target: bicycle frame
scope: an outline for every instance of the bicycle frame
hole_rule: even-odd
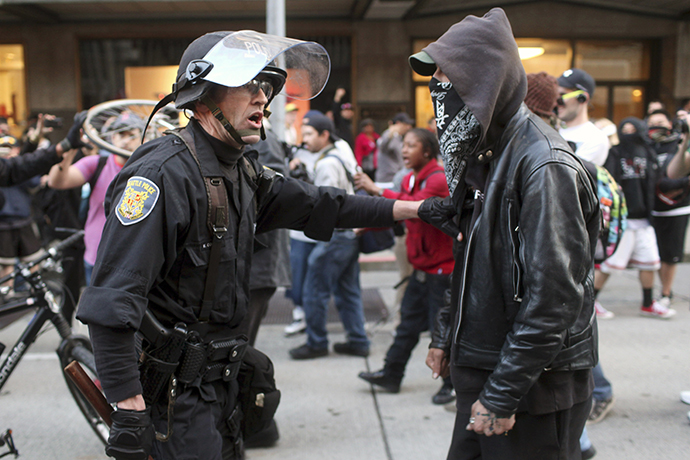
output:
[[[63,337],[64,327],[58,324],[62,322],[55,319],[58,317],[66,323],[59,310],[60,307],[54,299],[50,301],[33,296],[0,306],[0,317],[38,307],[38,310],[21,336],[6,357],[0,368],[0,390],[4,386],[10,375],[30,346],[35,340],[46,322],[50,321],[55,325],[63,340],[67,338],[72,333],[67,324],[69,334]],[[53,302],[53,307],[48,305]],[[52,298],[52,293],[48,292]]]
[[[83,237],[83,230],[60,242],[56,247],[49,250],[41,258],[22,266],[11,274],[0,279],[0,284],[4,283],[21,275],[30,286],[31,296],[0,306],[0,317],[38,307],[38,310],[17,342],[7,356],[0,368],[0,390],[2,388],[17,365],[30,346],[36,339],[45,323],[49,321],[54,324],[61,338],[63,343],[73,336],[71,327],[61,312],[61,305],[57,302],[53,293],[48,287],[42,277],[40,271],[32,272],[31,269],[47,259],[54,258],[60,249],[67,247]]]

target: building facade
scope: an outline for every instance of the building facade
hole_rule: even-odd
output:
[[[601,0],[581,1],[505,1],[498,5],[481,0],[462,1],[444,0],[286,0],[286,32],[287,36],[318,41],[328,49],[333,62],[330,82],[322,94],[310,104],[312,108],[329,111],[336,88],[343,87],[349,91],[345,99],[355,107],[356,119],[373,118],[381,131],[395,112],[405,111],[414,116],[419,126],[425,126],[432,113],[425,81],[412,74],[406,59],[468,14],[482,15],[493,6],[503,6],[510,20],[520,48],[533,55],[522,60],[528,72],[545,71],[555,76],[571,67],[581,67],[595,77],[598,86],[591,107],[592,117],[607,117],[616,122],[629,115],[642,116],[648,101],[659,99],[673,112],[684,98],[690,98],[690,13],[682,2]],[[97,2],[53,0],[31,1],[16,0],[0,4],[0,116],[9,116],[17,131],[21,129],[31,113],[46,112],[68,119],[77,111],[106,100],[129,97],[156,99],[170,90],[172,73],[186,45],[201,34],[216,30],[265,30],[265,1],[163,1],[154,0]]]

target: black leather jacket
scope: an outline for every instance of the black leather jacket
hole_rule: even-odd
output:
[[[452,293],[438,317],[431,347],[450,350],[453,365],[493,371],[480,396],[483,405],[500,416],[514,414],[520,400],[544,371],[589,369],[597,363],[597,339],[593,292],[593,255],[599,227],[599,210],[595,184],[566,142],[523,104],[508,123],[500,138],[492,147],[490,169],[482,211],[470,229],[472,209],[464,209],[459,217],[465,243],[458,246]]]

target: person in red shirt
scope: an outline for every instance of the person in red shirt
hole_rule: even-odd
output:
[[[373,179],[377,166],[377,141],[380,137],[375,130],[374,121],[370,119],[365,119],[360,124],[360,132],[355,140],[355,146],[354,153],[357,163],[368,176]]]
[[[434,227],[418,219],[408,219],[406,223],[408,233],[406,242],[408,259],[414,269],[410,279],[401,304],[401,321],[396,330],[394,341],[387,353],[383,369],[375,372],[361,372],[358,377],[393,393],[399,392],[406,365],[423,331],[433,329],[437,312],[443,305],[445,292],[450,289],[450,276],[454,267],[452,248],[452,238]],[[440,150],[435,134],[424,129],[414,128],[404,136],[402,154],[405,167],[413,170],[402,180],[400,192],[379,188],[366,174],[358,174],[355,178],[356,185],[370,194],[398,200],[417,201],[436,196],[444,199],[449,193],[443,167],[435,160]],[[449,376],[439,391],[431,400],[436,404],[445,404],[454,400],[455,396]]]

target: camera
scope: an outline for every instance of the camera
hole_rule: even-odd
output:
[[[56,118],[52,119],[46,119],[44,122],[44,127],[49,128],[61,128],[62,126],[62,118]]]
[[[675,132],[681,134],[687,134],[689,131],[688,123],[683,119],[682,118],[678,118],[673,121],[672,133],[673,132]]]

